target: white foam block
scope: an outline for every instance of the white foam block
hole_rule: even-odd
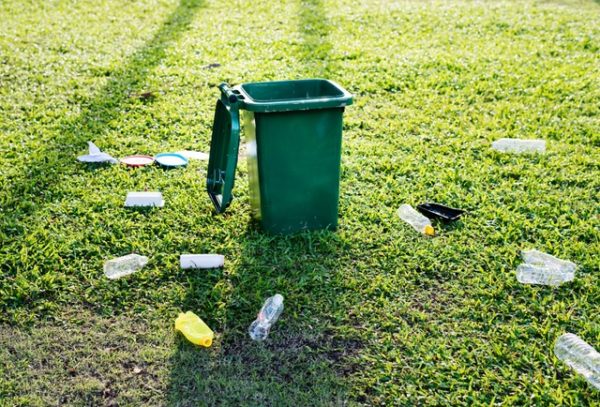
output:
[[[161,192],[129,192],[126,197],[125,206],[128,207],[145,206],[164,207],[164,201]]]
[[[198,268],[202,269],[215,268],[223,267],[224,263],[224,256],[217,254],[184,254],[180,256],[180,262],[181,268],[186,269],[191,269]]]

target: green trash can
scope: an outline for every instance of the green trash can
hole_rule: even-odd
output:
[[[221,96],[216,105],[207,178],[207,189],[218,213],[224,212],[231,202],[240,140],[240,110],[245,135],[249,172],[250,199],[254,215],[260,222],[263,229],[272,233],[292,233],[303,230],[332,229],[337,228],[342,130],[342,119],[344,108],[352,103],[352,95],[332,81],[320,79],[280,81],[242,84],[231,89],[227,84],[220,84]]]

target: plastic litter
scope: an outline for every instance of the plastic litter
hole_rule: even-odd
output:
[[[187,150],[183,150],[176,153],[183,156],[188,159],[201,160],[205,160],[205,161],[209,159],[209,154],[203,152]]]
[[[572,281],[575,277],[576,265],[569,261],[562,260],[548,254],[535,250],[522,250],[521,255],[525,262],[517,267],[517,280],[522,283],[527,284],[534,284],[556,286],[566,282]]]
[[[180,313],[175,322],[175,329],[178,330],[192,343],[206,347],[210,347],[214,337],[214,332],[208,327],[204,321],[191,311],[184,313]]]
[[[158,207],[164,207],[164,201],[161,192],[129,192],[126,197],[125,206],[128,207],[136,207],[140,206],[143,207],[147,206]]]
[[[532,152],[540,153],[545,152],[546,148],[546,141],[538,139],[521,139],[504,138],[497,140],[492,143],[492,148],[498,151],[505,152],[519,153]]]
[[[112,279],[117,279],[127,275],[132,274],[142,269],[148,262],[148,257],[135,254],[130,254],[122,257],[109,260],[104,264],[104,272],[107,278]]]
[[[110,163],[114,164],[117,163],[117,160],[108,154],[103,152],[92,142],[88,140],[89,151],[89,155],[84,155],[77,157],[78,161],[88,163]]]
[[[249,326],[249,334],[253,341],[264,341],[268,336],[270,329],[277,320],[282,312],[284,307],[283,304],[283,296],[279,294],[275,294],[275,295],[267,299],[263,305],[255,321]]]
[[[435,218],[440,219],[444,221],[455,221],[461,217],[465,212],[464,210],[453,208],[443,205],[435,203],[425,203],[417,206],[417,210],[429,218]]]
[[[224,256],[217,254],[184,254],[180,256],[180,265],[182,269],[203,269],[216,268],[223,267],[224,263]]]
[[[584,377],[587,382],[592,385],[595,389],[600,390],[600,354],[590,345],[574,334],[570,333],[565,333],[558,338],[555,343],[554,350],[556,357],[565,363]]]
[[[407,204],[402,204],[399,208],[397,212],[398,216],[403,220],[410,225],[417,231],[426,235],[431,236],[435,234],[434,230],[429,219],[418,212],[411,206]]]
[[[155,159],[158,164],[164,167],[179,167],[184,166],[188,164],[188,159],[182,155],[177,153],[163,153],[155,156]]]
[[[146,155],[133,155],[122,158],[120,161],[124,164],[131,167],[140,167],[150,165],[154,163],[154,158],[150,156]]]

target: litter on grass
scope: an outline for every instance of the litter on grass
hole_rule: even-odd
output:
[[[538,139],[519,139],[504,138],[497,140],[492,143],[492,148],[498,151],[502,152],[521,153],[532,152],[541,153],[545,152],[546,148],[546,141]]]
[[[279,294],[275,294],[275,295],[267,299],[263,305],[255,321],[249,326],[249,334],[252,340],[257,341],[264,341],[268,336],[270,329],[276,322],[283,310],[283,296]]]
[[[88,141],[89,150],[88,154],[77,157],[78,161],[88,163],[109,163],[113,164],[117,163],[117,160],[108,154],[103,152],[92,142]]]
[[[418,211],[426,216],[431,219],[440,219],[444,221],[454,221],[458,220],[465,211],[460,209],[454,208],[439,204],[435,203],[425,203],[417,206]]]
[[[125,206],[128,207],[164,207],[164,201],[161,192],[129,192],[126,197]]]
[[[107,278],[112,279],[117,279],[136,272],[142,269],[148,262],[148,257],[135,254],[131,254],[110,260],[104,263],[104,272]]]
[[[566,282],[572,281],[575,277],[576,265],[570,261],[562,260],[550,255],[537,250],[524,250],[520,253],[524,261],[517,269],[517,279],[520,283],[529,284],[534,284],[556,286]]]
[[[184,166],[188,164],[188,159],[182,155],[177,153],[161,153],[154,157],[158,164],[164,167],[177,167]]]
[[[402,204],[397,212],[398,216],[404,221],[414,228],[415,230],[428,236],[433,236],[435,233],[430,220],[426,217],[418,212],[411,206],[407,204]]]
[[[554,348],[554,352],[558,359],[562,361],[578,373],[583,376],[588,383],[592,385],[595,389],[600,390],[600,354],[590,345],[576,335],[571,333],[565,333],[556,340]]]
[[[175,329],[178,330],[192,343],[206,347],[210,347],[215,333],[207,326],[205,322],[192,312],[189,311],[185,313],[180,313],[175,322]]]
[[[178,151],[177,154],[181,155],[188,159],[200,160],[204,160],[205,161],[209,159],[209,154],[203,152],[187,150],[181,150],[183,151]]]
[[[154,158],[150,156],[146,155],[130,155],[132,156],[127,156],[120,159],[120,162],[130,167],[140,167],[150,165],[154,163]]]
[[[184,254],[180,256],[180,265],[182,269],[206,269],[223,267],[224,263],[224,256],[217,254]]]

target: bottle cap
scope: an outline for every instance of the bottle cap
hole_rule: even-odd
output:
[[[434,236],[435,234],[434,228],[430,225],[426,225],[424,229],[424,233],[429,236]]]

